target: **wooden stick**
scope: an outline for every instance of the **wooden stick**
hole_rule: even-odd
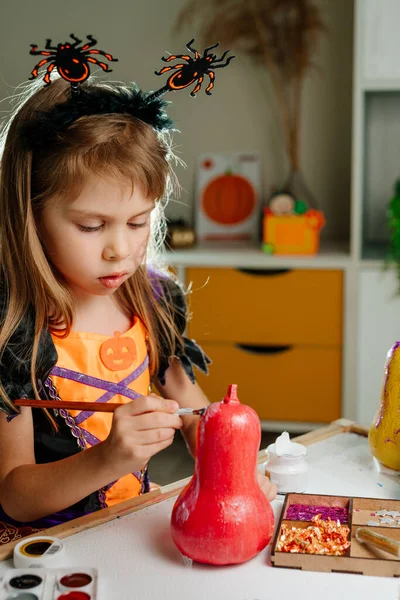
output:
[[[21,407],[43,408],[58,409],[71,409],[84,411],[88,410],[91,412],[113,412],[122,404],[114,403],[107,403],[101,402],[97,403],[93,402],[77,401],[40,400],[28,399],[19,399],[14,402],[15,405]]]
[[[122,406],[122,404],[116,403],[109,403],[78,401],[45,400],[27,399],[19,399],[14,402],[15,406],[23,407],[61,409],[69,409],[94,412],[114,412],[116,408]],[[181,415],[202,415],[206,409],[205,407],[199,409],[183,408],[178,409],[174,414]]]
[[[356,539],[361,542],[364,542],[386,552],[396,556],[398,558],[400,558],[400,542],[394,539],[381,534],[364,527],[361,527],[356,530]]]
[[[334,421],[333,423],[311,431],[305,434],[298,436],[292,440],[303,445],[310,445],[315,443],[345,432],[345,428],[340,424]]]

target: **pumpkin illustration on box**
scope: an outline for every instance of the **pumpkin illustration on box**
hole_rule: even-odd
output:
[[[198,174],[196,189],[196,232],[198,240],[218,240],[257,241],[260,214],[260,164],[259,157],[253,154],[238,153],[228,154],[211,154],[199,156]]]
[[[269,254],[297,254],[310,255],[315,254],[319,251],[320,232],[326,222],[323,212],[314,208],[309,208],[306,202],[296,199],[290,192],[280,192],[273,195],[264,211],[263,228],[263,250]]]

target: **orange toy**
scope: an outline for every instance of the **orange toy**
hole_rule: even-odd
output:
[[[316,254],[319,249],[319,242],[320,232],[325,223],[325,218],[321,211],[310,209],[305,213],[301,215],[273,215],[269,209],[265,209],[263,228],[263,249],[266,253],[273,254],[298,254],[309,255]]]

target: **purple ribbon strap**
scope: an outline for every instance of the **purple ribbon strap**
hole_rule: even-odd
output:
[[[52,371],[51,375],[57,376],[100,389],[107,390],[106,393],[99,397],[95,402],[107,402],[116,395],[119,394],[134,400],[142,395],[126,387],[144,372],[148,365],[149,361],[147,354],[144,361],[129,375],[118,383],[114,383],[78,372],[71,370],[55,366]],[[74,419],[76,424],[78,425],[94,414],[94,411],[81,411]]]

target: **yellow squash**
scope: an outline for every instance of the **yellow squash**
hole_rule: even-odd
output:
[[[385,374],[381,397],[380,405],[372,423],[369,433],[369,442],[372,454],[382,465],[388,468],[400,471],[400,342],[396,342],[388,353],[385,368]]]

